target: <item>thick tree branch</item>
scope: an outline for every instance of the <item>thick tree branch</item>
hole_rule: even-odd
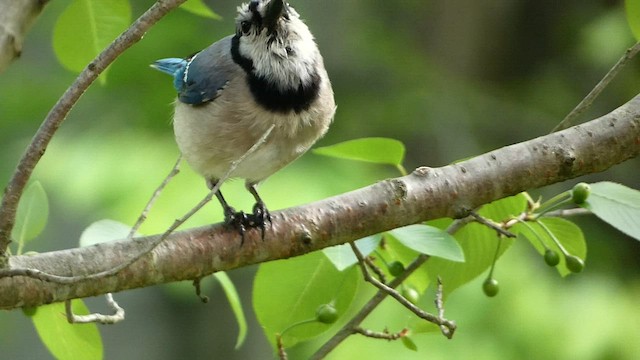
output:
[[[20,56],[26,34],[37,17],[41,12],[48,0],[23,0],[19,1],[13,0],[0,0],[0,73],[4,72],[11,62]]]
[[[0,271],[0,308],[9,309],[24,306],[31,306],[176,281],[199,278],[220,270],[227,270],[266,261],[296,256],[398,227],[440,217],[462,217],[478,206],[526,190],[601,171],[640,154],[640,95],[608,115],[576,127],[496,150],[462,162],[439,168],[418,168],[411,175],[383,181],[367,187],[310,204],[273,213],[273,222],[262,242],[259,230],[248,231],[242,247],[237,233],[218,224],[174,233],[151,252],[113,276],[95,280],[66,284],[47,282],[14,273],[15,269],[34,269],[62,276],[88,275],[118,266],[144,249],[160,235],[151,236],[128,241],[32,255],[14,256],[9,259],[10,268]]]

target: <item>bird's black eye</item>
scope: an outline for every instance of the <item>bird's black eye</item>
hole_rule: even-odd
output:
[[[249,21],[243,21],[239,24],[241,25],[241,30],[244,34],[248,34],[251,28],[251,22]]]

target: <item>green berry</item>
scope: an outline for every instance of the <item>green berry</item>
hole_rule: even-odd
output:
[[[589,184],[582,182],[575,185],[572,190],[572,199],[575,204],[583,204],[589,196],[591,191]]]
[[[546,249],[544,256],[544,259],[547,265],[553,267],[559,264],[560,259],[558,253],[550,249]]]
[[[578,257],[572,255],[568,255],[565,259],[567,268],[573,273],[577,273],[581,272],[584,268],[584,261]]]
[[[390,263],[388,267],[389,272],[392,276],[396,277],[403,273],[405,269],[403,264],[402,263],[398,261],[393,261],[395,262]]]
[[[401,295],[405,298],[410,302],[416,305],[419,299],[420,295],[417,290],[411,287],[405,286],[404,285]]]
[[[335,322],[338,318],[338,314],[337,310],[332,303],[327,303],[329,304],[324,304],[319,306],[316,312],[316,321],[326,324],[331,324]]]
[[[493,278],[488,278],[484,281],[483,286],[483,290],[486,296],[491,297],[492,297],[496,296],[499,291],[499,285],[497,280]]]

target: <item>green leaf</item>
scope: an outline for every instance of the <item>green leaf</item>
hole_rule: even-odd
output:
[[[239,329],[238,337],[236,342],[235,349],[238,349],[242,345],[245,340],[247,332],[247,324],[240,299],[237,291],[233,283],[226,273],[222,271],[214,273],[214,276],[220,283],[226,295],[237,321]]]
[[[121,33],[127,28],[131,21],[131,10],[129,1],[125,0],[100,1],[82,0],[73,0],[59,17],[54,27],[53,40],[54,51],[60,62],[65,68],[74,72],[80,72],[106,47]],[[103,84],[106,74],[106,70],[100,78]]]
[[[581,206],[589,210],[601,219],[614,227],[620,231],[640,241],[640,191],[626,187],[620,184],[609,182],[598,182],[591,185],[591,194]]]
[[[332,326],[315,321],[302,325],[289,327],[294,324],[315,318],[316,312],[320,305],[333,302],[340,316],[344,314],[355,297],[359,276],[357,269],[353,267],[341,272],[320,252],[314,252],[306,255],[285,260],[281,260],[265,263],[260,266],[254,281],[253,296],[253,305],[258,319],[269,341],[276,350],[275,338],[277,333],[282,333],[285,329],[289,328],[283,335],[283,341],[286,347],[292,346],[298,342],[309,339],[329,330]]]
[[[464,253],[455,239],[445,231],[432,226],[418,224],[397,228],[388,232],[404,245],[420,253],[442,258],[458,262],[464,262]]]
[[[407,336],[403,336],[401,339],[402,344],[408,349],[413,351],[417,351],[418,350],[417,346],[414,341]]]
[[[322,251],[325,255],[338,270],[342,271],[358,261],[349,244],[342,244],[323,249]],[[355,241],[356,246],[364,256],[367,256],[376,249],[380,242],[382,235],[380,234],[370,236]]]
[[[544,224],[550,232],[554,235],[569,254],[576,256],[582,259],[586,259],[587,249],[583,233],[579,227],[572,222],[565,219],[552,217],[544,217],[537,220]],[[525,239],[530,242],[539,253],[543,256],[546,249],[540,244],[541,239],[547,247],[555,251],[559,254],[562,254],[559,248],[543,227],[534,222],[528,222],[528,227],[522,224],[516,224],[511,230],[516,233],[520,239]],[[571,273],[567,268],[566,264],[565,257],[560,255],[560,263],[555,267],[561,276],[565,276]]]
[[[180,6],[180,8],[196,15],[217,20],[223,19],[219,15],[214,12],[201,0],[188,0]]]
[[[465,226],[454,235],[461,247],[465,256],[465,263],[455,262],[440,258],[432,258],[426,264],[431,281],[435,284],[438,276],[442,278],[444,295],[448,296],[452,291],[477,277],[491,266],[496,250],[498,239],[495,231],[483,225],[476,223],[472,223]],[[527,202],[524,195],[519,194],[514,196],[502,199],[486,205],[479,210],[479,214],[495,221],[501,221],[519,214],[525,210]],[[505,238],[502,241],[499,253],[499,257],[513,244],[514,240]],[[500,269],[499,263],[497,268],[498,274]]]
[[[103,346],[101,336],[95,323],[85,324],[69,324],[66,318],[64,303],[56,303],[48,305],[44,305],[37,308],[31,317],[33,323],[40,338],[47,348],[55,358],[69,360],[102,359],[103,355]],[[75,314],[83,315],[90,314],[83,301],[79,300],[72,301],[72,309]]]
[[[47,222],[49,212],[49,208],[47,195],[40,182],[34,181],[26,189],[19,203],[16,215],[16,221],[12,233],[12,237],[18,244],[17,254],[22,254],[23,247],[28,241],[32,240],[42,232]]]
[[[85,228],[80,237],[79,244],[82,247],[90,246],[101,243],[106,243],[121,240],[125,240],[131,230],[131,227],[123,223],[109,219],[103,219],[95,222]],[[135,232],[134,237],[141,235]]]
[[[395,139],[383,138],[361,138],[340,143],[330,146],[317,148],[313,150],[314,153],[327,156],[346,159],[383,164],[389,164],[397,166],[402,164],[404,158],[405,150],[403,143]]]
[[[627,21],[632,32],[636,40],[640,41],[640,0],[625,0],[625,6]]]

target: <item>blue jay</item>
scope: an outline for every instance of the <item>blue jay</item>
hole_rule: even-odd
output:
[[[194,170],[204,176],[209,188],[213,188],[234,162],[251,148],[273,126],[271,132],[259,149],[240,162],[231,176],[245,179],[247,188],[256,201],[251,215],[235,211],[225,200],[220,190],[216,194],[224,210],[225,223],[236,228],[244,238],[245,227],[260,227],[264,239],[265,223],[272,219],[256,188],[259,183],[303,154],[320,138],[325,134],[332,120],[336,109],[332,88],[314,37],[293,8],[282,0],[254,0],[237,8],[236,33],[214,43],[207,48],[185,59],[173,58],[157,60],[151,66],[174,77],[173,83],[178,93],[173,121],[176,142],[186,160]]]

